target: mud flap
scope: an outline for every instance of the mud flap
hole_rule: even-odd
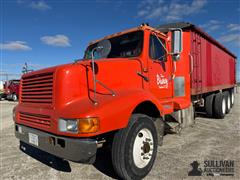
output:
[[[166,130],[167,132],[180,134],[180,133],[182,129],[187,127],[192,126],[195,124],[194,109],[192,103],[191,106],[188,108],[176,111],[165,117],[166,123]]]
[[[191,104],[189,108],[184,109],[174,112],[172,116],[173,116],[175,120],[181,124],[181,128],[185,128],[191,126],[195,124],[194,111],[193,105]]]

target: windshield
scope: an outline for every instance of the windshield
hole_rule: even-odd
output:
[[[20,80],[13,80],[12,83],[15,84],[20,84]]]
[[[134,31],[136,32],[132,32],[115,37],[108,39],[110,41],[111,45],[111,50],[109,54],[108,53],[107,58],[118,58],[131,57],[135,57],[140,55],[142,51],[143,41],[143,31]],[[92,53],[92,49],[96,47],[98,43],[96,43],[91,45],[90,45],[85,52],[84,59],[91,59]],[[94,53],[94,58],[98,59],[101,58],[97,53]]]

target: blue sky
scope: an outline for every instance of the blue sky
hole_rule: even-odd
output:
[[[1,73],[20,74],[25,61],[34,69],[38,69],[54,65],[71,62],[75,59],[82,58],[84,50],[89,41],[97,39],[107,35],[140,25],[143,22],[147,22],[153,26],[168,22],[186,21],[191,22],[201,27],[240,58],[240,4],[239,0],[168,0],[130,0],[126,1],[94,0],[32,0],[0,0],[1,4],[0,12],[1,20],[0,29],[1,69]],[[240,63],[238,63],[238,69],[240,73]],[[238,72],[238,78],[240,81],[240,75]]]

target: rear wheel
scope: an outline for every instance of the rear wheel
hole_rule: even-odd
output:
[[[224,95],[224,94],[219,92],[219,93],[216,94],[214,100],[214,114],[215,118],[221,119],[224,118],[224,117],[226,113],[226,99]]]
[[[112,156],[113,166],[116,172],[121,178],[126,179],[141,179],[145,177],[151,170],[155,160],[157,153],[158,142],[157,131],[153,121],[151,117],[141,114],[134,114],[131,118],[127,128],[122,129],[118,131],[115,135],[113,140],[112,151]]]
[[[231,100],[230,95],[228,91],[225,91],[224,94],[226,101],[226,114],[228,114],[230,112],[231,108]]]
[[[231,101],[231,108],[234,104],[235,97],[234,94],[234,89],[231,89],[230,93]]]
[[[213,117],[213,102],[215,94],[211,94],[207,96],[206,95],[205,102],[205,109],[208,117]]]

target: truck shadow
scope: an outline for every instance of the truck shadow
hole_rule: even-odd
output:
[[[23,142],[20,142],[20,144],[19,148],[21,151],[35,159],[44,164],[59,171],[67,172],[71,172],[71,168],[69,162],[67,161],[52,155],[46,152],[40,150]]]
[[[99,148],[97,152],[97,156],[95,161],[93,165],[97,170],[110,177],[114,179],[120,179],[120,177],[115,173],[112,163],[111,154],[111,150],[109,149],[103,149]]]
[[[20,144],[19,149],[24,153],[35,159],[43,164],[55,169],[56,170],[64,172],[72,172],[69,162],[53,155],[36,148],[23,142],[20,142]],[[116,179],[120,179],[114,171],[112,164],[111,155],[111,151],[107,149],[101,150],[100,148],[97,152],[97,155],[96,160],[93,165],[97,170],[106,175],[110,177]]]

